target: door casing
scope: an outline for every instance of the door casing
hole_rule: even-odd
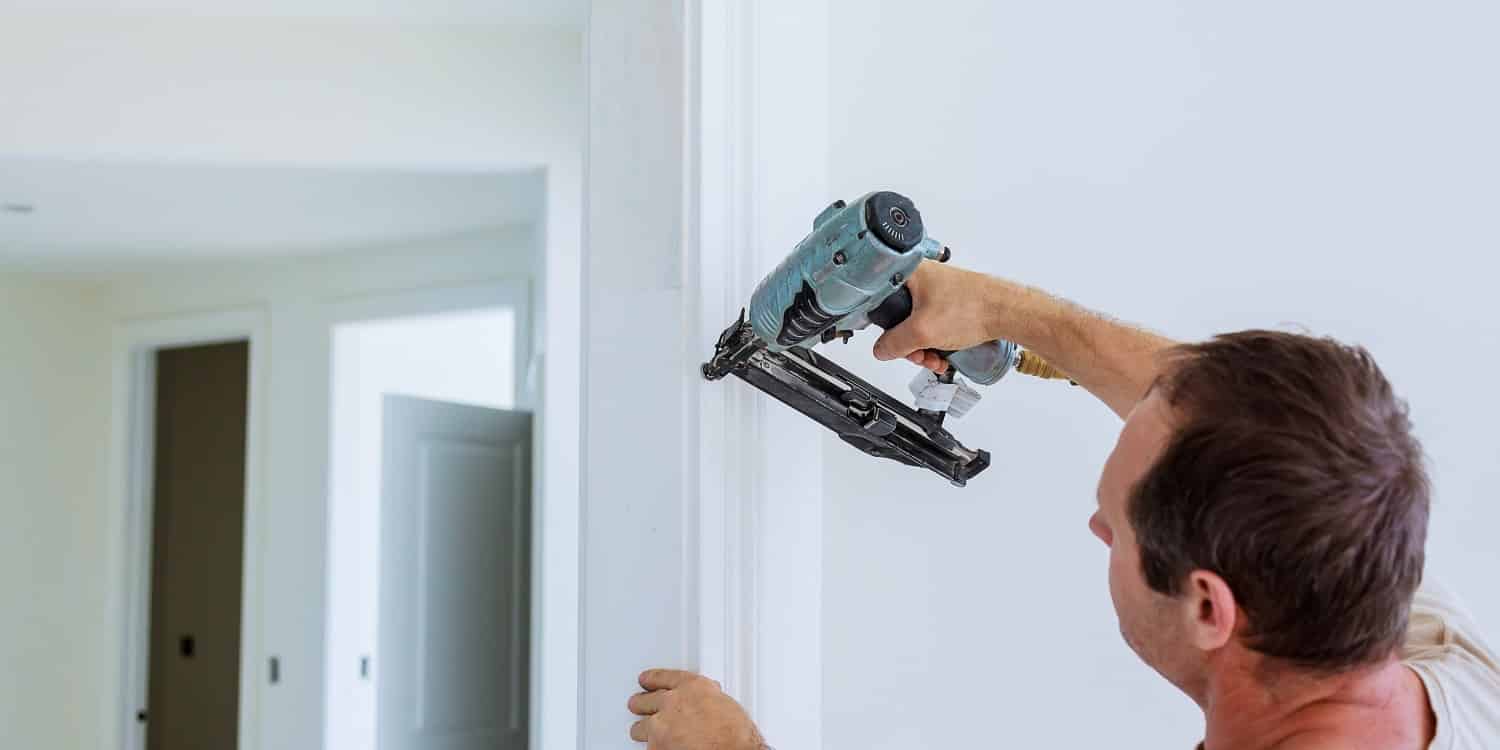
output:
[[[116,327],[113,339],[109,490],[111,498],[107,541],[114,546],[107,558],[115,563],[111,567],[106,631],[111,639],[107,652],[119,660],[118,682],[103,691],[107,747],[140,750],[145,747],[144,725],[137,720],[136,712],[146,707],[149,666],[154,454],[155,352],[161,349],[245,340],[250,346],[248,393],[241,599],[241,624],[238,746],[246,750],[257,747],[259,692],[262,676],[260,579],[264,514],[263,478],[265,406],[263,402],[268,318],[264,308],[241,308],[198,315],[129,322]]]

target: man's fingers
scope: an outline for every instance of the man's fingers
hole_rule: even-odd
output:
[[[630,735],[631,739],[637,742],[647,742],[650,737],[651,724],[653,719],[649,717],[638,721],[633,724],[630,729]]]
[[[634,714],[642,716],[649,716],[657,713],[661,710],[663,701],[665,697],[665,691],[654,691],[635,694],[629,699],[628,708]]]
[[[919,333],[910,318],[907,321],[885,332],[876,342],[874,346],[874,354],[876,358],[885,361],[904,357],[924,347],[920,340]]]
[[[946,371],[949,362],[932,350],[917,350],[905,356],[905,359],[917,365],[941,374]]]
[[[644,671],[639,677],[639,685],[647,691],[670,690],[696,677],[695,673],[680,670],[664,669],[652,669]]]
[[[943,374],[946,370],[948,366],[948,362],[941,356],[935,352],[928,350],[923,352],[923,366],[939,374]]]

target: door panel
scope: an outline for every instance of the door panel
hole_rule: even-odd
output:
[[[527,414],[389,395],[384,404],[378,651],[375,672],[377,691],[377,746],[382,750],[515,750],[525,747],[527,710],[530,459],[531,417]]]

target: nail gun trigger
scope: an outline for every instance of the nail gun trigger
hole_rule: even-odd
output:
[[[848,330],[838,330],[834,328],[830,328],[823,331],[820,337],[822,343],[828,343],[836,339],[840,340],[842,343],[847,344],[850,339],[854,335],[854,331]]]

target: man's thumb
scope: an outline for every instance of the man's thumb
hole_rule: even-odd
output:
[[[922,347],[911,319],[897,326],[888,330],[875,342],[873,353],[877,359],[885,361],[903,358]]]

